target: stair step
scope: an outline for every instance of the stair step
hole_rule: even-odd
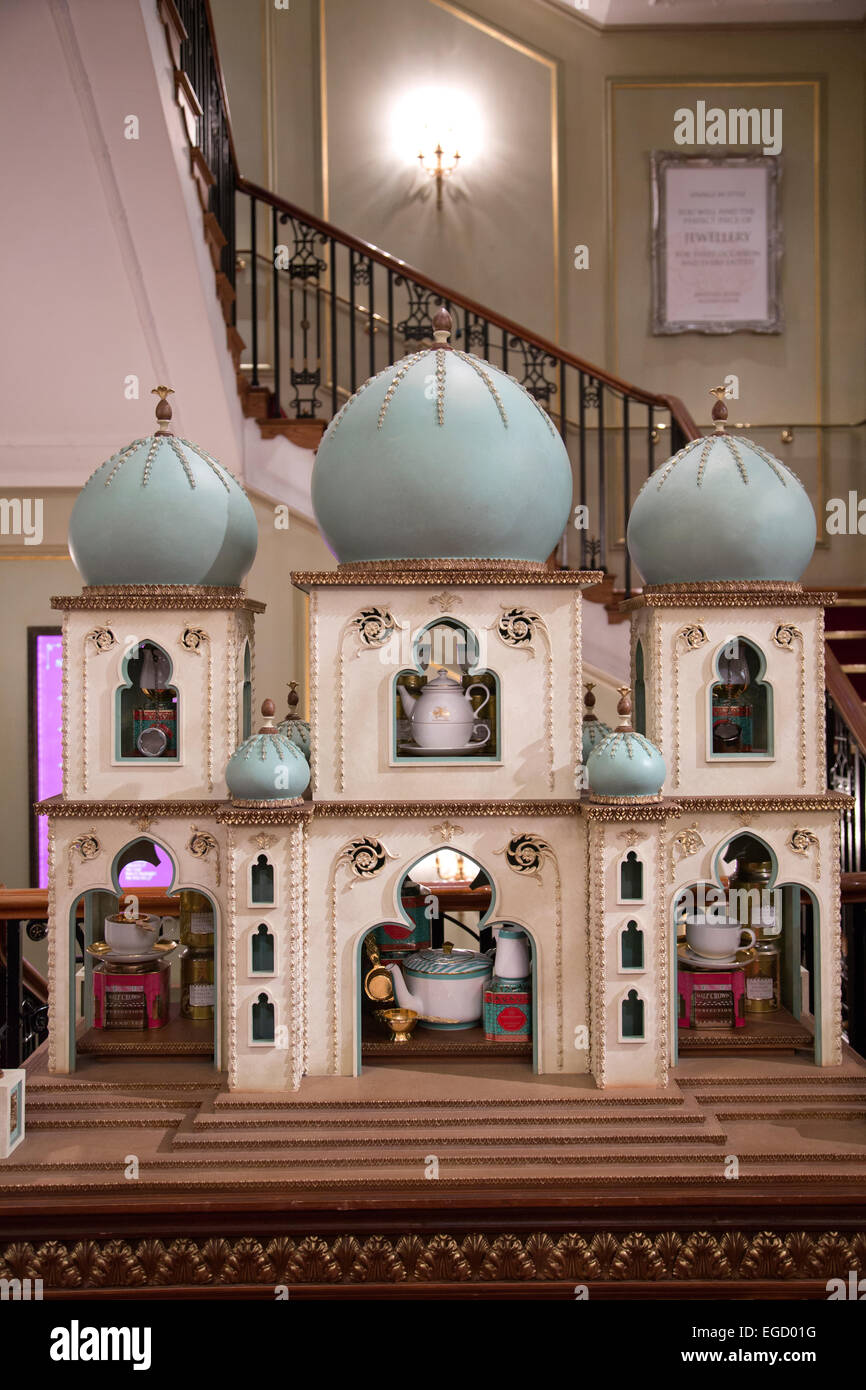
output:
[[[327,425],[327,421],[315,419],[290,419],[280,417],[274,418],[257,419],[262,437],[268,439],[280,436],[285,437],[300,447],[314,450],[317,449]]]
[[[222,1131],[206,1130],[199,1126],[182,1126],[173,1138],[172,1147],[203,1153],[221,1149],[242,1151],[248,1148],[277,1150],[302,1155],[326,1150],[338,1156],[349,1145],[352,1150],[379,1150],[385,1142],[389,1152],[420,1148],[450,1150],[464,1146],[503,1153],[525,1145],[557,1151],[570,1147],[591,1147],[617,1140],[629,1145],[652,1146],[723,1145],[727,1139],[719,1126],[709,1126],[702,1132],[697,1124],[689,1131],[677,1133],[654,1127],[636,1132],[633,1125],[605,1131],[551,1133],[550,1129],[521,1123],[518,1134],[492,1133],[480,1124],[457,1130],[447,1125],[431,1130],[425,1126],[401,1133],[374,1131],[363,1128],[353,1130],[351,1136],[334,1134],[325,1127],[302,1134],[285,1127],[246,1127],[235,1135]]]

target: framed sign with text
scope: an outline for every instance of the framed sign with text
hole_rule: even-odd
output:
[[[651,155],[652,223],[652,326],[654,334],[702,333],[725,334],[741,331],[779,334],[783,328],[780,288],[781,234],[779,211],[780,156],[732,155],[710,158],[655,151]]]

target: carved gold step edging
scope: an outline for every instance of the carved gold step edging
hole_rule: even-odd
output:
[[[274,1286],[305,1286],[336,1294],[339,1287],[382,1285],[397,1293],[396,1286],[420,1285],[426,1289],[457,1284],[564,1284],[573,1299],[573,1283],[655,1285],[730,1284],[764,1281],[789,1285],[866,1271],[866,1233],[859,1230],[705,1230],[601,1230],[559,1233],[502,1230],[360,1235],[354,1233],[224,1237],[134,1238],[94,1236],[81,1240],[17,1241],[0,1247],[0,1278],[42,1278],[47,1295],[118,1289],[237,1290],[241,1285],[273,1293]]]

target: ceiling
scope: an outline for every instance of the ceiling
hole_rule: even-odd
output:
[[[544,0],[547,4],[571,12],[604,28],[635,26],[757,24],[804,22],[823,23],[864,20],[866,16],[866,0]]]

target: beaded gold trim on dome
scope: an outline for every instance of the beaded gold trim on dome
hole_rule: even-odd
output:
[[[476,585],[547,585],[563,587],[588,587],[602,582],[604,575],[601,571],[579,570],[552,570],[541,562],[463,558],[414,558],[410,559],[351,562],[328,571],[295,571],[290,575],[292,584],[302,589],[319,586],[350,586],[374,583],[397,586],[453,584]]]
[[[828,607],[836,603],[837,595],[834,591],[805,590],[799,582],[760,580],[736,580],[732,581],[709,581],[648,586],[641,593],[619,603],[619,612],[630,612],[643,607],[764,607],[778,605],[806,607]]]
[[[85,586],[79,595],[53,596],[50,601],[51,608],[57,610],[187,610],[193,608],[205,610],[245,610],[256,613],[263,613],[267,606],[262,602],[249,598],[245,590],[240,587],[178,584],[126,584],[128,585]]]

